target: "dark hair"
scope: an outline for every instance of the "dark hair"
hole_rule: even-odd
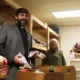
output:
[[[29,11],[27,9],[23,8],[18,8],[15,12],[16,17],[19,13],[24,13],[29,14]]]

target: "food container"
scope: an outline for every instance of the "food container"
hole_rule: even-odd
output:
[[[6,78],[8,70],[7,62],[4,58],[3,62],[0,63],[0,78]]]
[[[4,66],[0,67],[0,78],[6,78],[8,70],[7,65],[2,65]]]

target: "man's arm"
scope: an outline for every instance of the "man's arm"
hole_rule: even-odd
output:
[[[0,55],[4,56],[5,57],[6,57],[5,50],[7,38],[6,33],[6,26],[1,26],[0,33]]]

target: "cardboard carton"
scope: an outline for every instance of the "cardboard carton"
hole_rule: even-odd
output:
[[[62,73],[60,72],[49,72],[45,73],[37,72],[38,73],[30,72],[25,72],[21,70],[18,70],[16,77],[16,80],[64,80],[64,77]]]
[[[45,74],[43,73],[38,73],[28,72],[18,71],[16,76],[16,80],[43,80]]]
[[[55,66],[53,67],[54,73],[57,72],[61,72],[64,76],[64,80],[76,80],[76,71],[74,66]],[[38,66],[37,68],[45,72],[49,72],[49,66],[48,65],[46,66]]]

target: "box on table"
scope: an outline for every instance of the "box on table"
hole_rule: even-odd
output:
[[[76,80],[76,71],[74,66],[57,66],[55,67],[54,68],[54,72],[62,72],[64,76],[64,80]]]
[[[49,65],[44,65],[46,66],[37,66],[37,69],[39,69],[44,72],[49,72]]]
[[[18,70],[16,77],[16,80],[64,80],[64,77],[62,73],[60,72],[46,72],[48,73],[44,72],[46,73],[42,72],[44,73],[39,73],[29,72],[25,72],[21,70]]]
[[[38,73],[28,72],[20,71],[20,69],[17,73],[16,78],[16,80],[43,80],[45,74],[43,73]]]
[[[76,71],[74,66],[53,66],[54,73],[55,72],[61,72],[64,76],[64,80],[76,80]],[[36,68],[40,69],[45,72],[49,72],[49,66],[39,66]]]

